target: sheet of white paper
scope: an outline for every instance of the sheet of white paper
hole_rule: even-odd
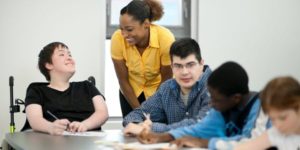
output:
[[[142,144],[138,142],[128,143],[120,143],[116,141],[96,140],[98,141],[94,141],[95,144],[99,144],[99,149],[107,150],[114,149],[118,149],[129,150],[133,149],[142,150],[155,150],[159,149],[164,150],[178,150],[178,148],[174,145],[170,145],[170,143],[166,143],[148,144]],[[181,147],[180,150],[207,150],[209,149],[201,148],[185,148]]]
[[[75,133],[64,131],[63,134],[65,136],[92,136],[103,137],[107,134],[103,132],[92,131],[82,132],[75,132]]]
[[[146,149],[144,150],[149,149],[174,149],[176,148],[175,145],[170,146],[170,144],[169,143],[165,143],[149,144],[142,144],[138,142],[135,142],[133,143],[119,144],[120,147],[124,149]]]
[[[207,150],[209,149],[203,148],[182,148],[179,150]]]
[[[150,150],[155,149],[172,150],[177,150],[178,148],[174,145],[170,145],[170,143],[164,143],[148,144],[142,144],[138,142],[133,142],[135,143],[130,143],[118,144],[119,148],[124,149],[137,149]],[[202,148],[180,148],[178,149],[187,150],[206,150],[208,149]]]

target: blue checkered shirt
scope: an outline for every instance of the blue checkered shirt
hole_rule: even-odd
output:
[[[188,98],[188,102],[187,107],[183,102],[180,97],[180,87],[175,79],[170,79],[161,84],[161,85],[154,95],[149,98],[149,99],[142,103],[140,107],[136,109],[131,112],[124,118],[123,123],[124,128],[128,123],[132,122],[136,123],[144,121],[145,117],[144,117],[143,113],[150,113],[150,118],[153,122],[152,127],[153,132],[163,132],[180,127],[191,125],[196,123],[202,119],[206,114],[210,107],[209,104],[210,97],[209,97],[207,88],[206,83],[208,78],[211,73],[209,66],[205,65],[203,74],[201,75],[199,79],[192,88]]]

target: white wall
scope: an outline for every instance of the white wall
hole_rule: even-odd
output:
[[[300,0],[248,0],[244,1],[238,0],[200,0],[199,7],[199,41],[203,56],[207,64],[210,64],[213,69],[228,60],[233,60],[238,62],[245,67],[249,75],[250,81],[250,88],[254,90],[260,90],[273,77],[281,75],[291,75],[300,80]]]
[[[35,81],[45,81],[44,77],[38,72],[37,65],[38,54],[42,47],[51,42],[56,41],[61,41],[68,45],[76,62],[77,71],[71,80],[85,80],[88,76],[92,75],[96,78],[97,86],[100,91],[104,91],[103,80],[104,76],[103,72],[104,68],[105,28],[106,24],[105,11],[105,0],[62,0],[25,0],[0,0],[0,51],[1,55],[0,64],[1,71],[0,76],[0,87],[1,91],[0,98],[0,116],[1,120],[0,125],[0,140],[3,138],[5,133],[9,131],[9,88],[8,79],[11,74],[15,77],[14,96],[24,99],[26,89],[29,83]],[[24,118],[24,114],[19,113],[15,115],[16,119],[17,131],[23,126]]]

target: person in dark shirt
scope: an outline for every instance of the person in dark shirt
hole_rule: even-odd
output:
[[[47,45],[40,51],[38,63],[39,70],[45,77],[48,83],[33,83],[28,86],[25,101],[26,113],[30,126],[34,131],[38,131],[48,133],[52,135],[62,135],[64,131],[77,132],[81,132],[100,129],[101,125],[108,119],[108,113],[106,104],[103,96],[92,83],[87,81],[77,82],[68,82],[75,72],[75,62],[68,48],[64,43],[58,42],[54,42]]]

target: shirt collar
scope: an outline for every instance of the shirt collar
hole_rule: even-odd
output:
[[[196,84],[197,86],[197,91],[201,91],[199,90],[203,89],[204,86],[206,86],[207,82],[209,76],[212,72],[208,65],[204,65],[203,69],[203,73],[199,78],[199,79]]]
[[[159,41],[158,33],[157,29],[153,26],[156,26],[151,24],[150,27],[150,36],[149,45],[150,47],[159,48],[159,42],[158,39]]]
[[[256,98],[257,93],[255,92],[249,92],[250,95],[248,101],[247,99],[246,105],[240,105],[235,108],[239,111],[243,111],[249,104],[253,99],[254,101],[255,96]]]

